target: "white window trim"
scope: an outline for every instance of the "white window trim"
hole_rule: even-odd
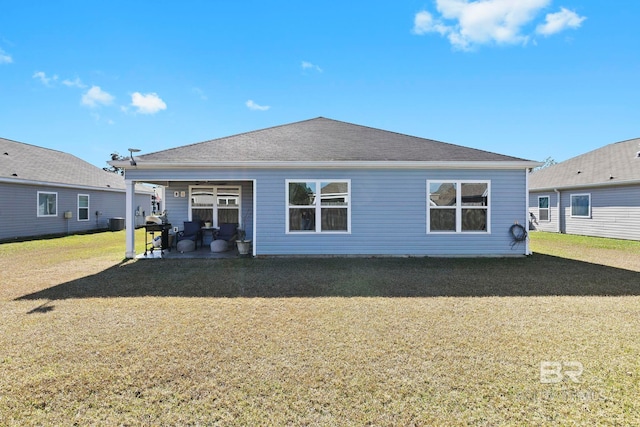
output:
[[[36,203],[36,207],[37,217],[49,218],[58,216],[58,192],[38,191],[37,194]],[[46,195],[54,194],[56,198],[55,214],[40,214],[39,205],[40,207],[39,199],[40,201],[40,195],[42,194],[48,194]]]
[[[301,178],[299,179],[285,179],[285,234],[291,235],[344,234],[351,234],[351,179],[336,179],[330,178],[324,179],[309,179]],[[335,208],[347,209],[347,231],[337,230],[321,231],[322,221],[316,221],[316,230],[300,230],[290,231],[289,213],[290,209],[303,208],[303,206],[297,206],[293,207],[289,205],[289,184],[298,182],[315,182],[319,190],[322,182],[343,182],[347,183],[347,206],[336,206]],[[312,208],[316,210],[316,218],[321,218],[321,212],[323,208],[321,204],[321,198],[317,197],[316,204],[308,206],[308,210]],[[325,209],[331,209],[331,207],[325,206]]]
[[[88,194],[78,194],[77,197],[77,221],[82,222],[89,221],[90,219],[90,195]],[[80,205],[80,198],[83,197],[87,197],[87,207],[85,208],[81,208]],[[87,219],[80,219],[80,209],[86,209],[87,211]]]
[[[426,230],[427,234],[435,235],[458,234],[469,234],[484,235],[491,234],[491,211],[492,199],[491,180],[467,180],[445,179],[436,179],[432,180],[427,180],[426,187],[426,208],[427,212],[426,219]],[[462,206],[461,200],[462,196],[462,191],[456,190],[456,231],[430,231],[430,215],[432,206],[430,206],[430,183],[455,183],[457,189],[461,189],[461,184],[487,184],[488,200],[486,207]],[[487,209],[487,230],[483,231],[462,231],[462,208],[467,209]],[[451,207],[444,207],[441,209],[454,209]]]
[[[570,202],[569,206],[570,216],[572,218],[584,218],[588,219],[591,218],[592,210],[591,197],[591,193],[577,193],[575,194],[571,194],[570,197]],[[589,203],[588,206],[588,214],[586,215],[573,215],[573,201],[574,197],[578,197],[580,196],[588,196]]]
[[[538,196],[538,216],[537,220],[540,221],[545,222],[549,222],[551,221],[550,208],[551,207],[550,202],[550,196],[546,195],[547,196]],[[547,208],[540,208],[540,199],[542,199],[544,198],[548,199]],[[548,212],[548,216],[547,214],[548,219],[544,220],[542,220],[540,215],[540,211],[546,209]]]
[[[219,208],[217,203],[218,197],[218,191],[221,189],[233,189],[237,188],[239,196],[237,210],[238,208],[238,219],[239,223],[238,228],[243,229],[244,227],[242,216],[242,184],[234,185],[230,184],[228,185],[190,185],[188,195],[188,220],[192,222],[192,191],[200,189],[213,189],[214,204],[212,209],[213,211],[213,227],[219,227],[218,220],[218,212]],[[235,205],[234,207],[225,207],[219,209],[236,209]]]

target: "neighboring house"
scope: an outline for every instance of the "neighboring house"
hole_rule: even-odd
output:
[[[540,163],[474,149],[323,118],[308,120],[137,156],[135,162],[117,161],[111,164],[124,168],[130,198],[134,182],[147,182],[167,185],[164,201],[169,223],[180,228],[189,220],[212,221],[213,227],[226,222],[239,223],[253,242],[253,255],[390,255],[411,256],[440,255],[503,256],[528,254],[526,241],[515,244],[510,227],[516,223],[526,226],[528,222],[527,183],[528,171]],[[134,233],[127,233],[126,257],[134,257]],[[130,208],[126,221],[131,224],[134,217]]]
[[[122,176],[103,170],[67,153],[0,138],[0,225],[0,241],[33,236],[82,232],[109,227],[111,218],[125,217],[125,182]],[[138,186],[135,192],[134,206],[142,219],[142,211],[151,214],[151,199],[154,191],[149,187]],[[145,220],[139,219],[140,224]]]
[[[635,240],[640,240],[640,138],[611,144],[532,173],[530,177],[530,199],[529,203],[533,226],[538,230],[563,233]]]

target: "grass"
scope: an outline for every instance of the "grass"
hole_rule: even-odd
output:
[[[0,271],[4,272],[0,292],[0,425],[464,425],[627,425],[640,424],[640,267],[637,263],[640,243],[539,233],[532,233],[533,256],[521,259],[337,258],[123,261],[124,236],[122,232],[0,245]],[[540,362],[580,362],[584,368],[578,384],[567,379],[550,384],[540,382]]]

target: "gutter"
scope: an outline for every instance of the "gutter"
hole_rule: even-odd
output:
[[[20,185],[27,185],[43,187],[67,188],[90,191],[98,191],[119,192],[124,193],[126,188],[106,187],[99,187],[83,185],[72,184],[43,181],[30,180],[10,178],[4,178],[0,177],[0,183],[6,183]],[[144,191],[136,191],[136,194],[147,194],[151,195],[153,192],[149,193]]]
[[[125,169],[182,169],[186,168],[207,169],[327,169],[451,169],[520,169],[537,167],[543,163],[523,160],[519,161],[232,161],[210,162],[178,162],[174,163],[147,161],[136,159],[136,165],[132,166],[129,161],[109,161],[110,165]]]
[[[86,190],[95,190],[106,191],[119,192],[123,192],[126,190],[124,188],[104,187],[98,187],[92,186],[71,184],[42,181],[28,180],[22,179],[0,178],[0,183],[8,183],[21,185],[25,185],[44,186],[49,187],[70,188]]]
[[[640,185],[640,179],[629,179],[631,180],[616,181],[612,181],[595,183],[574,185],[564,186],[542,187],[530,188],[531,193],[532,192],[550,191],[563,190],[581,189],[592,188],[597,188],[617,186],[630,185]]]

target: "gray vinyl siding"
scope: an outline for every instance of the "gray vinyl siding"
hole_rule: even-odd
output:
[[[562,190],[560,195],[561,201],[561,211],[557,212],[557,196],[555,192],[541,192],[531,191],[529,197],[529,211],[538,217],[538,196],[546,195],[550,196],[550,222],[539,221],[534,225],[537,230],[555,232],[559,230],[563,233],[590,236],[634,240],[640,240],[640,186],[616,186],[592,188],[583,188],[572,190]],[[591,194],[591,216],[587,218],[571,217],[571,194]]]
[[[55,234],[75,233],[108,228],[110,218],[117,217],[125,217],[125,192],[104,191],[48,186],[0,183],[0,239],[1,240]],[[50,217],[37,217],[37,198],[39,192],[57,192],[57,215]],[[89,221],[78,221],[78,194],[89,195]],[[151,211],[151,202],[150,195],[136,194],[136,205],[147,212]],[[64,211],[72,211],[72,218],[68,220],[64,218]],[[96,215],[97,210],[101,215]]]
[[[557,194],[552,191],[550,192],[530,192],[529,199],[529,212],[533,214],[535,218],[532,224],[532,230],[551,232],[558,232],[558,222],[559,218],[558,213]],[[538,200],[542,196],[549,196],[549,221],[544,221],[540,220],[540,216]]]
[[[528,220],[525,175],[525,170],[418,170],[364,169],[298,170],[294,169],[262,170],[219,170],[189,169],[165,171],[127,169],[127,179],[149,182],[169,181],[164,200],[169,220],[175,227],[188,219],[188,198],[174,198],[174,191],[185,191],[188,197],[188,184],[198,181],[222,181],[228,184],[243,181],[242,196],[243,210],[252,209],[253,190],[257,192],[257,230],[247,230],[248,238],[254,238],[257,255],[459,255],[494,256],[523,255],[526,250],[524,242],[514,245],[509,230],[514,223],[524,224]],[[349,233],[326,234],[286,234],[287,203],[285,183],[287,179],[351,180],[351,229]],[[490,204],[491,214],[490,233],[466,234],[426,234],[427,180],[489,180],[491,185]],[[252,180],[256,180],[256,189],[251,188]]]
[[[620,186],[613,187],[571,190],[562,190],[562,207],[565,219],[564,233],[571,234],[634,240],[640,240],[640,186]],[[581,218],[571,217],[570,194],[591,194],[591,218]]]

